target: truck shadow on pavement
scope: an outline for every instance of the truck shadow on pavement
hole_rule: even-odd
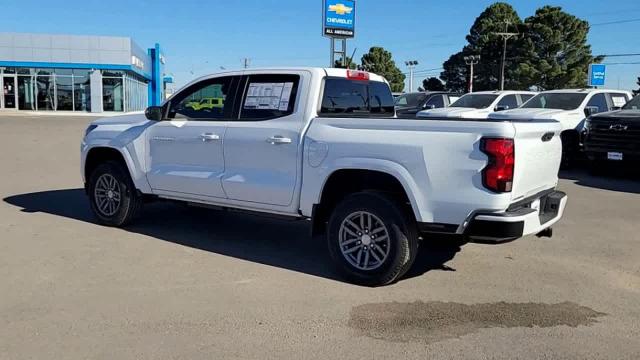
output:
[[[640,174],[622,169],[612,167],[603,169],[602,174],[595,175],[584,169],[578,169],[564,170],[560,171],[559,176],[562,179],[573,181],[576,185],[593,188],[620,192],[624,192],[636,194],[640,194]]]
[[[161,240],[222,255],[339,281],[343,281],[332,267],[323,238],[310,239],[310,223],[306,221],[288,221],[232,212],[193,208],[170,202],[157,202],[145,205],[142,216],[133,224],[123,229],[128,232],[146,235]],[[15,195],[3,199],[7,203],[21,208],[24,213],[43,213],[64,217],[97,225],[95,219],[90,211],[88,200],[83,189],[64,189]],[[422,245],[415,263],[403,280],[419,276],[433,270],[456,271],[444,265],[449,261],[461,250],[460,245],[440,241]]]

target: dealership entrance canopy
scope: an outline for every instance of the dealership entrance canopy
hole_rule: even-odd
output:
[[[62,35],[15,33],[0,33],[0,110],[111,112],[124,112],[144,110],[147,106],[160,104],[164,97],[163,69],[165,60],[158,43],[145,51],[129,38],[125,37]]]

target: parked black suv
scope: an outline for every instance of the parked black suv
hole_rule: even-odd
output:
[[[401,118],[415,118],[417,113],[423,110],[447,107],[448,106],[462,96],[462,94],[451,93],[447,92],[417,92],[413,93],[406,93],[395,99],[396,111],[397,116]]]
[[[593,115],[587,119],[585,124],[584,143],[584,150],[592,165],[592,169],[597,170],[602,163],[609,162],[634,162],[640,165],[640,96],[637,96],[629,102],[620,110]]]

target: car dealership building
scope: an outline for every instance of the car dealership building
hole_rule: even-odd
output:
[[[62,35],[18,33],[0,33],[0,110],[100,112],[127,112],[144,110],[147,106],[160,104],[164,98],[163,66],[165,61],[159,44],[145,50],[127,37]]]

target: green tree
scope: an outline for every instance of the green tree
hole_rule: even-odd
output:
[[[457,53],[450,56],[450,57],[443,65],[444,70],[441,74],[440,78],[446,82],[445,86],[448,91],[457,92],[466,92],[468,85],[469,70],[463,59],[464,55],[462,51]]]
[[[345,68],[354,70],[357,68],[357,64],[354,62],[353,61],[351,57],[347,57],[347,66],[345,67],[342,62],[342,58],[335,60],[334,68]]]
[[[634,96],[636,96],[640,95],[640,87],[638,90],[634,90],[633,93]],[[640,86],[640,77],[638,77],[637,85]]]
[[[388,81],[393,92],[399,92],[403,91],[404,87],[405,76],[395,63],[390,52],[381,47],[372,47],[367,54],[363,55],[361,60],[362,62],[361,69],[367,71],[375,73],[384,77]]]
[[[458,53],[451,56],[443,65],[444,70],[441,74],[441,79],[445,81],[449,90],[465,91],[468,80],[468,67],[464,61],[464,56],[473,55],[481,55],[481,61],[475,65],[474,90],[495,90],[501,87],[499,83],[503,50],[503,42],[501,37],[495,34],[502,32],[515,32],[522,26],[522,21],[513,7],[505,2],[498,2],[489,6],[477,17],[466,38],[468,44]],[[518,45],[516,41],[508,41],[507,46],[507,52],[505,89],[518,89],[522,88],[513,70],[513,64],[518,58]]]
[[[560,7],[546,6],[537,10],[535,15],[527,18],[523,27],[525,31],[525,36],[519,44],[521,51],[520,62],[515,72],[524,86],[531,87],[541,90],[567,88],[579,88],[587,86],[588,64],[595,62],[602,62],[602,57],[592,57],[591,47],[587,42],[589,23],[563,11]]]
[[[441,80],[435,77],[430,77],[428,78],[423,80],[422,85],[423,86],[419,88],[419,91],[444,91],[445,87]]]

